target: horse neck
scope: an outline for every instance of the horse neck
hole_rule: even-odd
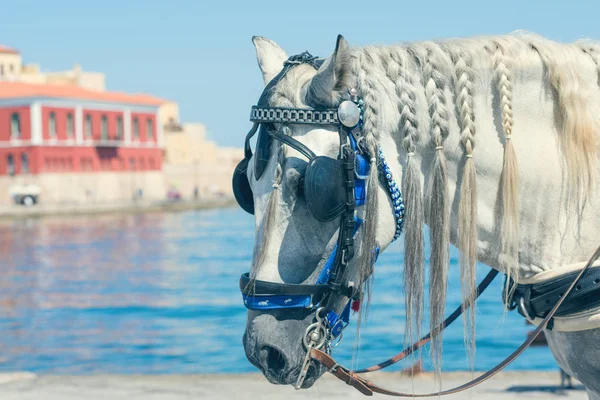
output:
[[[438,150],[442,152],[447,168],[446,194],[449,208],[449,241],[464,253],[469,250],[462,248],[460,225],[461,190],[465,180],[465,166],[472,160],[476,169],[475,225],[475,250],[477,260],[504,272],[510,262],[505,245],[506,200],[503,185],[506,173],[505,152],[508,132],[516,156],[518,179],[516,185],[516,226],[511,239],[515,247],[516,277],[524,279],[543,271],[585,260],[595,247],[597,224],[600,220],[600,210],[589,202],[583,210],[570,192],[583,193],[596,170],[596,152],[575,143],[587,140],[585,130],[598,124],[593,111],[599,110],[600,98],[596,85],[597,67],[591,58],[575,45],[559,45],[532,36],[487,39],[477,42],[420,43],[403,47],[368,47],[354,50],[353,56],[358,85],[365,99],[365,131],[378,133],[380,142],[396,176],[402,177],[410,152],[420,174],[425,218],[431,229],[439,220],[428,220],[432,176]],[[565,61],[558,66],[550,60],[560,56]],[[473,147],[471,160],[467,159],[466,145]],[[597,189],[587,192],[591,199],[600,194]],[[405,251],[413,244],[406,242]]]

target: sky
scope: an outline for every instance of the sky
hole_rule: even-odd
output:
[[[0,43],[21,50],[25,63],[39,63],[46,71],[70,69],[77,62],[86,70],[107,73],[107,89],[137,93],[143,92],[179,102],[182,122],[199,122],[206,125],[209,138],[224,146],[242,146],[244,137],[250,126],[248,119],[250,108],[259,97],[263,84],[251,39],[253,35],[265,36],[277,42],[290,55],[309,50],[312,54],[326,57],[332,53],[338,33],[344,35],[351,46],[506,33],[518,30],[534,32],[559,41],[571,41],[581,38],[600,38],[599,5],[592,1],[518,1],[508,0],[484,1],[393,1],[362,0],[312,1],[136,0],[104,0],[100,1],[48,0],[14,1],[0,0]]]

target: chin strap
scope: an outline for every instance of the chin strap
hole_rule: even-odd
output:
[[[482,375],[464,384],[448,390],[430,393],[406,393],[393,391],[380,387],[374,383],[363,378],[356,373],[342,366],[327,354],[322,351],[313,348],[310,353],[312,358],[322,364],[335,376],[339,379],[358,390],[365,395],[371,396],[375,393],[397,397],[436,397],[458,393],[471,388],[487,380],[495,375],[502,370],[524,352],[541,333],[565,299],[572,291],[593,264],[600,256],[600,245],[594,253],[586,265],[572,282],[564,294],[533,332],[514,352],[493,368]]]

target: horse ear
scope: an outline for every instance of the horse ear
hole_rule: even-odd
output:
[[[339,103],[340,99],[351,86],[349,81],[350,75],[350,67],[349,63],[350,53],[349,47],[346,41],[342,35],[338,35],[335,51],[321,66],[311,81],[306,93],[306,103],[314,107],[336,107]]]
[[[256,53],[259,66],[263,75],[265,85],[275,77],[283,68],[283,64],[288,58],[286,52],[277,44],[273,41],[264,37],[254,36],[252,40],[256,50]]]

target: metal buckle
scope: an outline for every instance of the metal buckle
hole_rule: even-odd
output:
[[[343,367],[338,363],[336,362],[329,370],[330,373],[334,373],[336,372],[338,368]]]
[[[310,304],[305,308],[310,309],[314,308],[314,296],[312,295],[310,295]]]
[[[340,260],[340,264],[343,266],[347,266],[347,262],[345,258],[346,252],[346,248],[342,249],[342,252]]]
[[[307,327],[302,342],[307,351],[306,355],[303,362],[301,370],[295,385],[296,390],[300,389],[307,375],[311,360],[311,349],[321,349],[325,344],[329,335],[329,334],[326,324],[326,317],[320,315],[325,309],[321,307],[317,309],[315,316],[316,320],[317,321]]]
[[[512,279],[509,280],[507,276],[504,283],[502,293],[502,300],[507,310],[511,311],[517,308],[518,304],[516,303],[514,298],[517,291],[517,286],[516,282]]]
[[[520,297],[519,302],[519,308],[524,316],[530,321],[532,321],[536,318],[531,316],[526,306],[525,305],[525,301],[524,297]]]
[[[335,342],[329,342],[328,345],[330,349],[334,349],[335,348],[342,342],[343,336],[343,329],[345,329],[345,326],[340,332],[340,333],[336,339],[335,337]]]
[[[341,144],[339,148],[339,156],[343,158],[344,154],[344,149],[349,147],[351,145],[348,143],[344,143],[346,144]]]

